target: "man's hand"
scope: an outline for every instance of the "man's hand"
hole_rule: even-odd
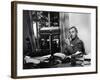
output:
[[[66,38],[68,39],[65,39],[66,44],[69,45],[70,45],[70,39]]]
[[[81,51],[78,51],[75,53],[71,55],[74,56],[78,55],[82,53]]]

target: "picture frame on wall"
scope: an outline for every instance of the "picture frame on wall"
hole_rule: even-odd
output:
[[[66,4],[50,3],[31,2],[19,1],[12,1],[11,4],[11,77],[14,78],[20,78],[37,77],[58,76],[71,75],[90,74],[97,73],[97,6],[81,5]]]

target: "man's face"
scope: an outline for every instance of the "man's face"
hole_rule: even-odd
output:
[[[73,39],[77,36],[77,32],[76,32],[75,28],[73,28],[69,30],[72,40]]]

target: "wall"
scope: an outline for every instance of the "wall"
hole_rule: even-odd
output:
[[[11,62],[11,0],[0,0],[0,80],[15,80],[13,79],[10,78]],[[38,78],[34,78],[26,79],[27,80],[100,80],[100,70],[99,68],[99,73],[97,74],[80,75],[67,76],[53,77]],[[100,1],[98,0],[31,0],[29,1],[46,2],[57,3],[72,4],[88,5],[98,5],[100,7],[99,5]],[[100,41],[100,37],[98,35],[98,41]],[[100,46],[100,42],[98,42],[98,46]],[[98,16],[99,20],[100,23],[100,16]],[[100,54],[98,54],[98,57],[100,57]],[[98,67],[100,67],[100,64],[98,64]],[[100,29],[98,26],[98,30],[100,30]],[[99,61],[98,63],[100,62],[100,58],[98,61]],[[100,26],[99,23],[98,25],[99,27]],[[97,33],[100,34],[100,32]],[[99,13],[100,15],[100,12],[98,12]],[[100,51],[99,49],[98,51]],[[23,78],[22,80],[24,80]],[[99,9],[100,11],[100,8]]]
[[[65,44],[65,40],[67,37],[68,30],[69,26],[69,15],[70,14],[66,13],[61,12],[60,15],[60,32],[61,30],[60,34],[61,32],[60,40],[62,48],[61,46],[61,52],[64,52],[65,48],[64,49]]]

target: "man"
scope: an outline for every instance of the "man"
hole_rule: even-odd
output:
[[[71,55],[71,65],[76,65],[76,61],[80,58],[83,58],[84,53],[85,55],[85,50],[83,41],[79,39],[78,35],[78,31],[76,27],[74,26],[70,28],[69,29],[69,35],[67,39],[65,39],[65,45],[64,50],[64,54],[60,55],[62,54],[56,53],[55,56],[59,56],[59,54],[62,59],[62,56],[67,55],[65,56]],[[83,60],[81,60],[79,61],[83,62]],[[64,58],[64,57],[63,56],[63,58]],[[82,65],[83,65],[83,64],[82,63]]]

